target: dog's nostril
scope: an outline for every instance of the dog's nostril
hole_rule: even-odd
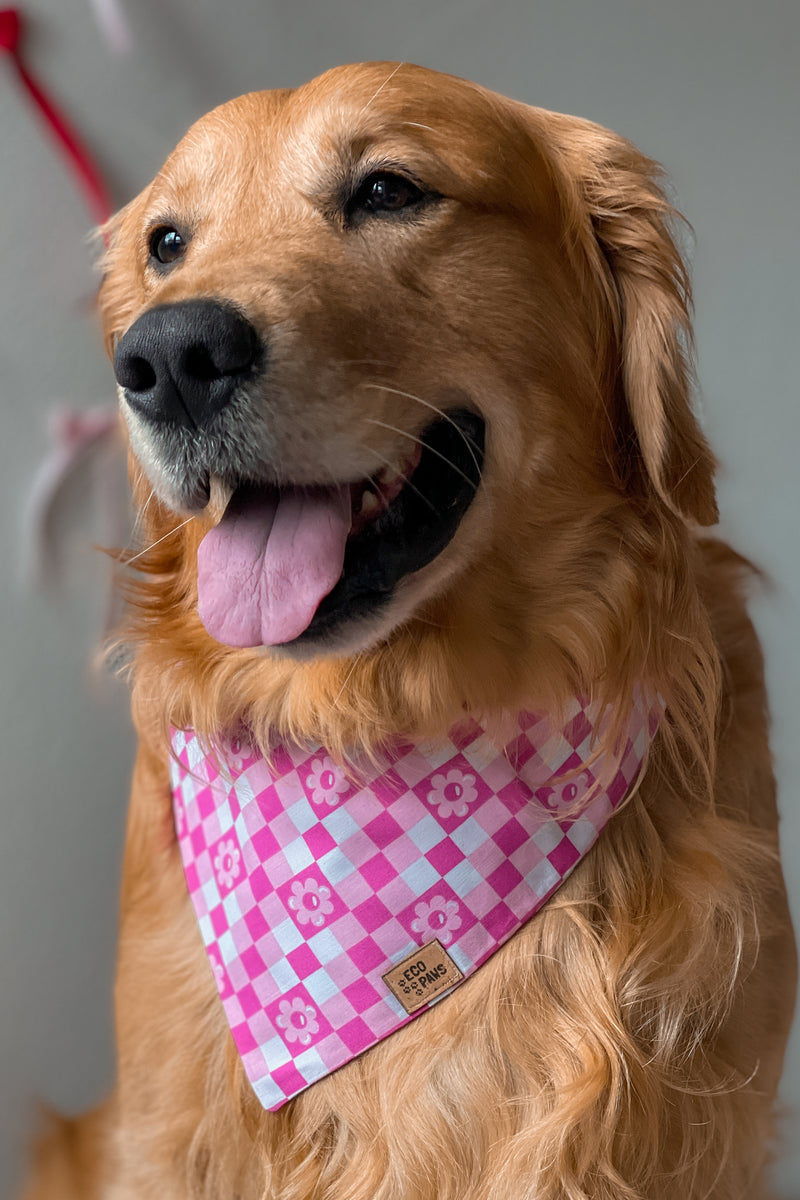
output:
[[[134,392],[145,392],[150,390],[156,385],[157,379],[156,371],[148,360],[140,356],[128,355],[117,366],[117,380],[126,390]]]
[[[221,378],[224,372],[216,366],[207,348],[201,345],[195,345],[189,347],[181,357],[181,369],[186,376],[192,379],[200,381],[211,381]]]

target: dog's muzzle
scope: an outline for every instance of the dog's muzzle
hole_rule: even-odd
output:
[[[387,459],[388,480],[368,474],[331,481],[329,468],[319,481],[295,480],[279,449],[271,448],[262,461],[240,462],[241,441],[251,449],[259,438],[248,436],[257,427],[266,441],[269,413],[256,420],[246,409],[247,384],[261,382],[269,352],[249,320],[234,305],[208,297],[149,308],[132,324],[116,346],[114,369],[145,465],[177,505],[196,513],[208,503],[212,476],[231,492],[225,512],[203,539],[198,551],[198,614],[209,635],[222,644],[237,648],[302,644],[304,648],[337,641],[343,627],[371,619],[388,606],[405,577],[421,571],[449,545],[480,486],[485,452],[485,421],[460,392],[458,406],[445,409],[419,434],[406,434],[415,449],[396,469]]]
[[[247,319],[234,308],[213,300],[204,299],[157,306],[141,315],[118,342],[114,357],[115,376],[131,408],[148,421],[201,428],[229,403],[238,387],[255,373],[263,358],[263,347],[256,331]]]

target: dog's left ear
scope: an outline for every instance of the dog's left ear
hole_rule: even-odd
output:
[[[109,358],[113,359],[116,338],[129,326],[137,299],[135,285],[139,219],[140,211],[149,193],[149,187],[115,213],[98,232],[98,240],[102,239],[104,246],[98,265],[102,275],[98,298],[98,306],[102,324],[105,344]]]
[[[615,328],[611,370],[627,411],[649,485],[667,507],[680,516],[707,527],[719,519],[713,481],[715,461],[691,408],[691,296],[689,278],[669,225],[677,216],[660,186],[661,169],[626,140],[597,125],[571,117],[548,113],[549,134],[568,190],[566,198],[572,238],[588,259],[588,270],[601,284],[602,319],[607,323],[610,315]],[[631,452],[623,446],[615,449],[623,456]]]

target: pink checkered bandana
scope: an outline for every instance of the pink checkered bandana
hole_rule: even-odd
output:
[[[191,730],[173,731],[172,779],[175,822],[189,890],[228,1021],[249,1078],[263,1106],[271,1111],[421,1014],[409,1015],[382,976],[434,938],[467,978],[534,915],[581,860],[637,778],[661,710],[636,699],[623,748],[614,758],[594,753],[597,716],[577,699],[559,730],[540,714],[521,712],[514,723],[515,735],[500,749],[475,722],[461,725],[434,751],[403,743],[349,775],[321,748],[280,745],[267,760],[243,739],[228,739],[211,749]]]

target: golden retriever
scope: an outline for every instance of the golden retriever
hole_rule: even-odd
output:
[[[117,988],[118,1083],[111,1099],[83,1120],[57,1123],[39,1144],[29,1200],[634,1200],[766,1198],[774,1096],[794,1001],[795,955],[780,868],[760,650],[741,600],[748,564],[697,529],[716,523],[713,458],[690,407],[690,290],[657,166],[622,138],[590,122],[514,103],[468,82],[404,63],[337,68],[299,89],[250,94],[225,104],[194,125],[151,184],[109,223],[101,306],[127,426],[141,540],[129,589],[134,721],[140,738],[125,853]],[[224,1016],[187,893],[171,810],[169,727],[192,727],[209,740],[243,724],[268,753],[277,737],[322,746],[343,763],[398,738],[432,745],[467,713],[488,726],[522,709],[556,713],[579,694],[610,712],[609,746],[637,688],[659,696],[665,710],[639,782],[589,853],[545,907],[468,980],[424,1014],[278,1109],[264,1112],[247,1081]],[[240,602],[217,557],[198,563],[200,541],[225,517],[246,515],[258,490],[319,501],[336,527],[309,568],[278,557],[284,592],[271,602]],[[414,507],[426,461],[438,504]]]

